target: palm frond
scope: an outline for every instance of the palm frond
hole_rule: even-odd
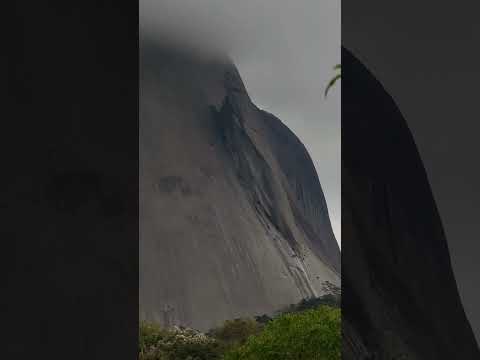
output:
[[[337,80],[341,78],[341,74],[339,73],[332,79],[330,81],[327,86],[325,90],[324,96],[327,97],[328,92],[332,86],[336,83]]]

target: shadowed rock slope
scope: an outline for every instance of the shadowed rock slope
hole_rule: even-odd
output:
[[[448,247],[427,177],[411,134],[395,103],[369,71],[346,50],[342,50],[342,228],[344,246],[342,253],[342,291],[344,359],[456,359],[469,360],[480,359],[480,353],[470,326],[461,304],[451,266]]]
[[[332,231],[324,198],[313,164],[305,148],[294,134],[274,116],[257,108],[250,99],[235,67],[228,59],[220,60],[155,45],[142,40],[140,55],[140,283],[140,317],[168,326],[178,324],[206,330],[226,319],[268,313],[304,298],[323,294],[326,282],[339,286],[340,252]]]

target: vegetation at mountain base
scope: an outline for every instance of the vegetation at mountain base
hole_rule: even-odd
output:
[[[340,309],[322,305],[320,307],[296,313],[285,314],[269,322],[258,336],[250,336],[244,345],[234,348],[225,355],[224,360],[298,360],[302,359],[315,360],[338,360],[341,356],[341,324]]]
[[[223,325],[208,332],[207,335],[215,339],[223,345],[224,349],[232,348],[244,344],[250,336],[256,336],[262,332],[264,325],[254,319],[246,318],[242,319],[227,320]]]
[[[164,329],[154,324],[142,322],[139,329],[139,360],[283,360],[340,360],[341,327],[341,317],[339,305],[340,296],[331,294],[316,298],[306,299],[297,304],[292,305],[272,316],[264,315],[251,318],[228,320],[221,326],[204,333],[191,329],[180,327],[175,327],[171,329]]]
[[[297,304],[291,305],[280,311],[278,315],[289,313],[295,313],[317,308],[323,305],[331,307],[339,307],[340,301],[341,301],[339,296],[329,294],[321,297],[314,298],[304,299]]]
[[[195,330],[184,328],[162,329],[154,324],[142,323],[139,330],[139,360],[213,360],[222,359],[222,355],[225,350],[220,342],[215,339]]]

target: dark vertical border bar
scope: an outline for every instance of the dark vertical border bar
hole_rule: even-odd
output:
[[[93,2],[46,2],[16,2],[9,16],[15,21],[9,30],[8,66],[6,114],[2,119],[2,208],[8,211],[2,222],[2,273],[7,277],[2,283],[1,305],[3,333],[1,351],[9,359],[45,358],[56,359],[134,359],[137,355],[138,319],[138,2],[97,1]]]
[[[342,298],[346,360],[367,358],[474,359],[480,358],[478,343],[480,338],[479,277],[478,255],[480,251],[477,235],[480,194],[477,190],[480,174],[477,166],[479,150],[478,93],[480,52],[477,44],[480,40],[479,3],[466,1],[451,3],[405,1],[395,2],[342,0],[342,43],[345,48],[342,58]]]

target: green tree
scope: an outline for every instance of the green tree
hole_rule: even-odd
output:
[[[232,350],[225,356],[225,360],[339,360],[341,356],[341,318],[340,309],[323,305],[317,308],[298,313],[288,313],[276,318],[267,324],[264,329],[259,335],[249,337],[245,344]]]

